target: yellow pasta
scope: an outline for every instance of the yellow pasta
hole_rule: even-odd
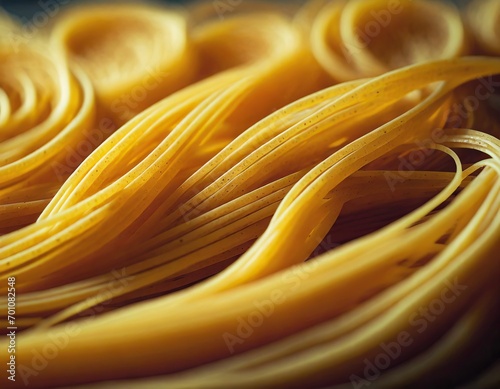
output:
[[[471,2],[466,10],[466,14],[469,24],[480,50],[488,54],[499,55],[500,53],[500,45],[499,41],[500,33],[499,23],[500,19],[500,4],[493,0],[477,0]]]
[[[118,7],[108,4],[73,8],[59,19],[51,34],[51,39],[56,46],[84,70],[93,82],[97,100],[104,116],[108,116],[120,125],[157,101],[193,81],[198,65],[193,48],[188,42],[186,27],[186,19],[180,13],[136,5],[122,5]]]
[[[310,6],[315,8],[316,17],[306,16],[307,7],[299,19],[312,19],[310,23],[310,45],[317,59],[332,77],[335,81],[342,81],[380,74],[392,69],[415,63],[434,59],[447,58],[463,55],[467,49],[467,41],[458,11],[447,5],[432,1],[414,1],[410,0],[394,1],[365,1],[361,0],[343,1],[325,2],[321,7],[312,2]]]
[[[3,230],[22,226],[35,221],[41,205],[46,205],[46,201],[57,189],[59,180],[66,178],[68,174],[64,171],[58,176],[53,168],[54,164],[64,164],[67,150],[76,148],[86,130],[91,127],[94,120],[95,108],[90,82],[87,75],[79,71],[71,72],[63,57],[47,55],[47,46],[42,43],[30,45],[13,46],[5,41],[2,45],[2,84],[5,97],[1,112],[5,112],[0,148],[1,156],[0,174],[2,206],[12,204],[29,203],[19,220],[3,220],[2,225]]]
[[[420,387],[460,385],[480,379],[481,369],[468,363],[470,349],[497,341],[500,264],[498,260],[500,229],[500,109],[497,104],[500,68],[496,1],[475,1],[463,11],[437,1],[317,0],[299,6],[261,2],[215,2],[174,9],[136,3],[70,6],[55,17],[48,29],[17,46],[0,39],[0,274],[1,284],[15,289],[15,300],[0,301],[4,333],[15,323],[15,386],[47,387],[212,388]],[[17,35],[21,27],[6,15],[0,17],[0,31]],[[0,340],[0,350],[12,349],[12,336]],[[495,355],[478,355],[490,364]],[[2,350],[2,363],[13,359]],[[451,378],[449,367],[462,371]]]

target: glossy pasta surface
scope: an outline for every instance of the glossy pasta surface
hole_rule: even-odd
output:
[[[8,367],[5,387],[172,388],[359,388],[500,387],[500,286],[500,1],[475,0],[460,8],[439,0],[312,0],[304,2],[213,1],[178,6],[133,2],[104,2],[63,5],[56,2],[43,27],[29,29],[12,15],[0,12],[0,256],[1,324],[0,355]]]

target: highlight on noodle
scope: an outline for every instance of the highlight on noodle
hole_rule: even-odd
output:
[[[0,347],[6,387],[175,388],[418,388],[442,387],[489,388],[500,386],[500,292],[498,281],[500,274],[500,1],[474,0],[462,8],[437,0],[313,0],[297,3],[223,0],[179,5],[133,2],[52,3],[50,22],[29,32],[12,14],[0,13],[0,285],[3,292]]]

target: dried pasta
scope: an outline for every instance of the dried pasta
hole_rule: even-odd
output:
[[[0,38],[0,273],[3,290],[15,284],[16,368],[14,387],[23,387],[226,388],[415,387],[458,385],[479,378],[482,369],[468,361],[470,350],[498,341],[500,202],[500,142],[498,1],[474,1],[465,10],[437,1],[317,0],[300,5],[258,3],[216,2],[177,8],[135,3],[78,5],[61,11],[47,28],[28,41]],[[23,30],[10,16],[1,14],[0,29],[6,38]],[[2,361],[9,361],[9,341],[1,338]],[[10,313],[1,317],[3,331],[13,325]],[[498,356],[484,351],[476,357],[490,363]],[[7,300],[0,302],[2,312],[11,312]],[[461,374],[449,375],[449,368],[461,368]]]

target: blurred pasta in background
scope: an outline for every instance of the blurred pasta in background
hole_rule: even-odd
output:
[[[6,12],[0,14],[0,270],[2,294],[15,291],[15,298],[1,300],[2,363],[15,360],[13,387],[240,388],[425,388],[436,387],[491,388],[500,386],[499,280],[500,272],[500,1],[474,0],[462,7],[434,0],[312,0],[304,2],[212,1],[180,5],[132,2],[81,2],[69,5],[55,0],[41,4],[29,27]],[[9,335],[14,328],[15,353]]]

